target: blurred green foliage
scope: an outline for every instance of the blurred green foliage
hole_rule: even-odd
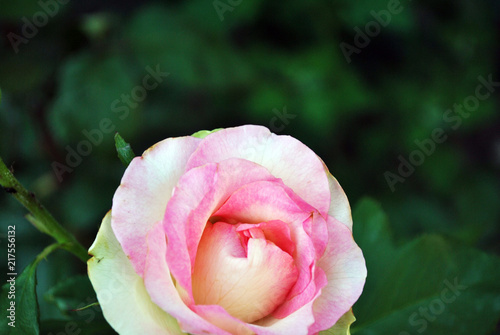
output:
[[[401,1],[402,12],[391,16],[391,22],[347,61],[339,44],[355,45],[356,27],[365,32],[366,24],[375,19],[372,13],[387,9],[389,1],[304,1],[292,0],[287,2],[243,1],[220,15],[211,1],[97,1],[71,2],[41,1],[56,4],[48,9],[35,0],[17,0],[0,4],[0,85],[3,94],[0,109],[0,154],[22,181],[86,247],[92,243],[102,218],[108,209],[124,168],[116,156],[113,135],[117,130],[138,154],[163,138],[191,134],[201,129],[212,129],[251,123],[265,125],[280,134],[291,134],[305,143],[323,158],[346,192],[353,205],[366,194],[376,199],[388,214],[395,245],[405,245],[422,235],[438,233],[459,244],[493,254],[500,254],[500,120],[498,91],[483,101],[456,129],[443,118],[447,110],[475,93],[479,75],[499,81],[500,2],[496,1]],[[38,267],[38,288],[42,321],[68,318],[43,293],[66,278],[85,273],[85,266],[59,251]],[[41,235],[23,218],[24,210],[5,194],[0,194],[0,221],[3,227],[16,223],[18,242],[18,268],[26,267],[51,240]],[[436,128],[442,128],[447,137],[404,182],[397,183],[393,193],[383,174],[387,171],[397,173],[401,155],[406,160]],[[48,19],[30,38],[25,38],[29,23],[43,12]],[[169,76],[148,82],[152,89],[146,88],[144,79],[158,68]],[[5,255],[5,230],[0,232],[0,255]],[[358,322],[372,314],[362,307]],[[54,161],[68,168],[54,172]],[[45,329],[57,329],[58,323],[53,320]],[[368,284],[366,296],[373,294]],[[490,321],[493,328],[498,316]]]
[[[500,313],[499,299],[500,295],[500,274],[498,270],[500,259],[449,241],[443,237],[432,234],[426,234],[400,247],[396,247],[393,242],[387,218],[375,202],[364,199],[356,207],[352,216],[355,221],[354,234],[358,237],[357,242],[363,250],[367,264],[368,276],[364,293],[354,307],[354,313],[359,321],[353,325],[352,334],[397,334],[402,335],[422,333],[429,334],[490,334],[495,327]]]

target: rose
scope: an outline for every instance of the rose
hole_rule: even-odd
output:
[[[266,127],[248,125],[211,132],[201,132],[191,136],[167,139],[156,144],[130,163],[114,196],[112,209],[104,218],[96,239],[88,252],[93,256],[88,263],[89,276],[106,319],[119,334],[179,334],[186,332],[193,334],[314,334],[331,327],[349,310],[360,295],[366,278],[366,267],[361,251],[352,239],[350,207],[343,190],[318,156],[302,143],[292,137],[272,135]]]

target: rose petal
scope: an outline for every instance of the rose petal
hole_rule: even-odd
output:
[[[199,138],[189,137],[170,138],[160,142],[144,152],[143,156],[134,158],[128,167],[113,198],[112,217],[112,227],[117,238],[138,274],[143,275],[146,252],[146,237],[147,233],[155,223],[163,218],[167,203],[172,195],[172,191],[178,180],[185,170],[185,166],[189,157],[201,141]]]
[[[252,238],[248,239],[247,256],[241,244],[235,226],[222,222],[207,225],[200,243],[193,274],[193,296],[197,305],[218,305],[222,307],[231,315],[245,322],[253,322],[266,316],[282,303],[291,287],[296,282],[297,272],[293,258],[274,244],[269,242],[263,238]]]
[[[314,323],[314,318],[312,308],[314,300],[322,293],[320,289],[311,300],[285,318],[279,319],[270,316],[258,322],[256,325],[251,324],[247,326],[257,334],[262,335],[300,334],[306,334],[310,335],[315,333],[308,331],[309,326]],[[321,282],[325,280],[323,271],[319,271],[314,278],[317,282],[317,286],[321,286]]]
[[[88,262],[88,269],[89,277],[94,288],[105,318],[115,331],[121,334],[136,334],[140,333],[173,335],[182,333],[176,320],[162,310],[152,302],[145,288],[142,278],[136,274],[128,258],[124,253],[111,228],[111,214],[109,211],[103,220],[95,241],[88,251],[93,256]]]
[[[249,324],[244,322],[228,314],[222,307],[214,305],[201,305],[193,306],[193,310],[198,314],[224,330],[237,335],[245,335],[249,334],[268,335],[297,334],[313,334],[308,331],[308,327],[314,322],[312,307],[313,302],[311,301],[285,319],[278,319],[271,317],[267,317],[255,323]]]
[[[217,208],[221,206],[231,194],[243,185],[258,180],[272,180],[278,182],[279,180],[274,177],[264,168],[254,163],[239,159],[230,159],[217,164],[213,163],[192,169],[183,175],[176,188],[173,196],[167,206],[164,219],[164,228],[168,237],[170,249],[175,251],[167,254],[167,260],[170,270],[181,287],[187,292],[186,304],[192,304],[191,287],[191,272],[195,260],[199,242],[208,220]]]
[[[331,197],[331,201],[330,208],[328,214],[344,224],[352,231],[352,221],[351,210],[348,199],[345,193],[335,177],[329,172],[327,172],[328,180],[330,189]],[[325,169],[327,170],[325,165]]]
[[[291,290],[285,302],[275,310],[272,314],[273,317],[280,319],[286,318],[291,314],[314,299],[323,287],[327,286],[327,279],[322,269],[313,264],[311,267],[311,272],[315,275],[308,277],[303,276],[302,281],[298,281],[296,285]],[[308,282],[305,278],[309,279]]]
[[[208,135],[189,159],[187,168],[189,169],[212,162],[219,162],[229,158],[241,158],[254,162],[267,168],[273,176],[279,178],[305,201],[310,204],[326,217],[330,204],[330,192],[328,188],[328,180],[322,162],[314,152],[298,140],[289,136],[278,136],[271,133],[266,127],[251,125],[232,128],[227,128]]]
[[[187,306],[181,298],[176,288],[166,262],[167,245],[166,241],[166,237],[161,223],[157,223],[152,229],[147,236],[147,244],[148,248],[144,274],[144,283],[152,301],[162,309],[177,319],[182,331],[194,334],[204,334],[231,335],[231,334],[219,328],[198,315]]]
[[[274,220],[255,224],[238,224],[236,231],[245,233],[248,232],[247,237],[254,237],[255,231],[261,231],[265,239],[272,242],[282,250],[292,256],[296,250],[295,245],[291,239],[290,230],[289,226],[285,222],[278,220]]]
[[[234,335],[244,335],[255,334],[249,329],[247,324],[236,318],[230,315],[225,309],[220,306],[216,305],[196,305],[191,307],[196,313],[211,323],[224,330]]]
[[[304,211],[296,202],[292,200],[286,187],[282,182],[266,181],[257,181],[245,185],[241,187],[229,197],[226,202],[212,215],[217,218],[222,218],[229,223],[235,223],[239,222],[246,223],[257,223],[275,220],[280,220],[289,224],[298,220],[303,220],[312,215],[314,208],[308,207],[309,211]]]
[[[313,308],[316,321],[309,331],[313,333],[330,328],[336,323],[338,319],[350,309],[360,296],[366,279],[367,272],[364,258],[360,249],[356,244],[353,239],[351,231],[342,223],[330,216],[328,222],[329,243],[323,257],[318,261],[317,266],[324,270],[327,277],[328,283],[322,290],[321,294],[314,303]]]
[[[284,185],[280,183],[264,181],[260,181],[245,185],[232,194],[220,209],[214,213],[214,217],[230,223],[243,222],[252,224],[275,219],[285,222],[290,226],[291,238],[296,247],[296,251],[294,255],[295,262],[299,271],[299,276],[294,286],[290,291],[286,300],[272,315],[278,318],[284,318],[295,311],[313,298],[321,287],[325,285],[325,281],[318,287],[314,278],[314,262],[323,252],[326,246],[327,239],[326,232],[326,223],[320,214],[314,215],[313,208],[304,203],[290,190]],[[316,249],[315,242],[317,241],[320,252]],[[304,212],[303,208],[308,209],[312,212]],[[300,207],[297,202],[301,203]]]

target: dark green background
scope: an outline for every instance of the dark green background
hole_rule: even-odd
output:
[[[68,151],[87,138],[82,132],[97,129],[102,119],[108,118],[137,154],[163,138],[194,133],[199,130],[259,123],[280,134],[289,134],[301,140],[322,157],[347,194],[353,207],[366,195],[376,199],[390,219],[384,229],[390,235],[395,248],[411,248],[412,243],[451,243],[454,257],[460,248],[474,248],[489,254],[487,264],[497,263],[500,250],[500,127],[499,96],[497,90],[455,128],[443,119],[446,111],[475,93],[479,75],[500,82],[499,59],[500,1],[401,1],[402,12],[391,16],[391,22],[347,61],[339,45],[343,42],[354,46],[356,27],[364,31],[367,23],[374,20],[371,11],[386,10],[390,1],[275,1],[243,0],[219,17],[212,0],[174,1],[74,1],[58,6],[57,13],[15,52],[8,36],[23,36],[24,16],[33,23],[33,15],[44,10],[36,1],[18,0],[0,3],[0,86],[3,95],[0,110],[0,153],[6,164],[13,166],[16,175],[87,248],[92,243],[102,217],[111,206],[111,199],[124,170],[114,150],[113,133],[104,134],[102,139],[71,173],[65,173],[60,183],[53,170],[54,161],[64,164]],[[5,193],[0,194],[1,256],[5,254],[6,225],[15,224],[18,231],[17,250],[19,267],[27,266],[51,239],[38,233],[23,217],[25,210]],[[46,294],[51,287],[76,274],[85,274],[85,266],[70,255],[59,250],[39,266],[38,290],[42,320],[64,318]],[[493,305],[476,315],[489,315],[486,330],[473,324],[486,322],[455,317],[447,321],[430,323],[425,332],[436,334],[492,334],[500,316],[500,289],[495,285],[500,269],[491,265],[474,273],[489,273],[493,279],[482,291]],[[394,276],[386,280],[386,289],[368,283],[356,323],[361,326],[373,317],[367,309],[392,309],[373,298],[373,292],[392,291],[402,296],[432,274],[441,287],[446,274],[436,274],[436,268],[421,268],[422,278]],[[397,173],[401,155],[406,160],[418,147],[415,142],[428,139],[436,128],[442,128],[448,137],[392,192],[383,173]],[[149,65],[171,74],[123,119],[112,103],[141,83]],[[464,309],[474,310],[480,296],[469,293],[460,303]],[[389,329],[385,324],[360,328],[359,334],[382,334]],[[401,330],[417,334],[418,327],[407,328],[407,316],[390,322]],[[419,268],[422,258],[408,257],[402,260],[407,268]],[[355,229],[355,238],[364,241],[372,231]],[[383,253],[369,264],[369,270],[381,258],[392,259],[391,252]],[[360,245],[372,255],[369,241]],[[62,309],[71,309],[83,296]],[[290,117],[281,121],[284,109]],[[461,260],[455,267],[467,267]],[[424,242],[413,241],[424,235]],[[453,312],[451,306],[443,315]]]

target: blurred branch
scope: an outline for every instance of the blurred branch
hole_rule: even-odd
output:
[[[59,224],[46,208],[40,203],[33,193],[24,188],[20,182],[18,181],[0,158],[0,185],[23,205],[31,214],[27,214],[27,219],[40,231],[53,237],[59,243],[65,244],[65,248],[83,261],[86,262],[89,257],[85,248],[77,241],[75,237]]]

